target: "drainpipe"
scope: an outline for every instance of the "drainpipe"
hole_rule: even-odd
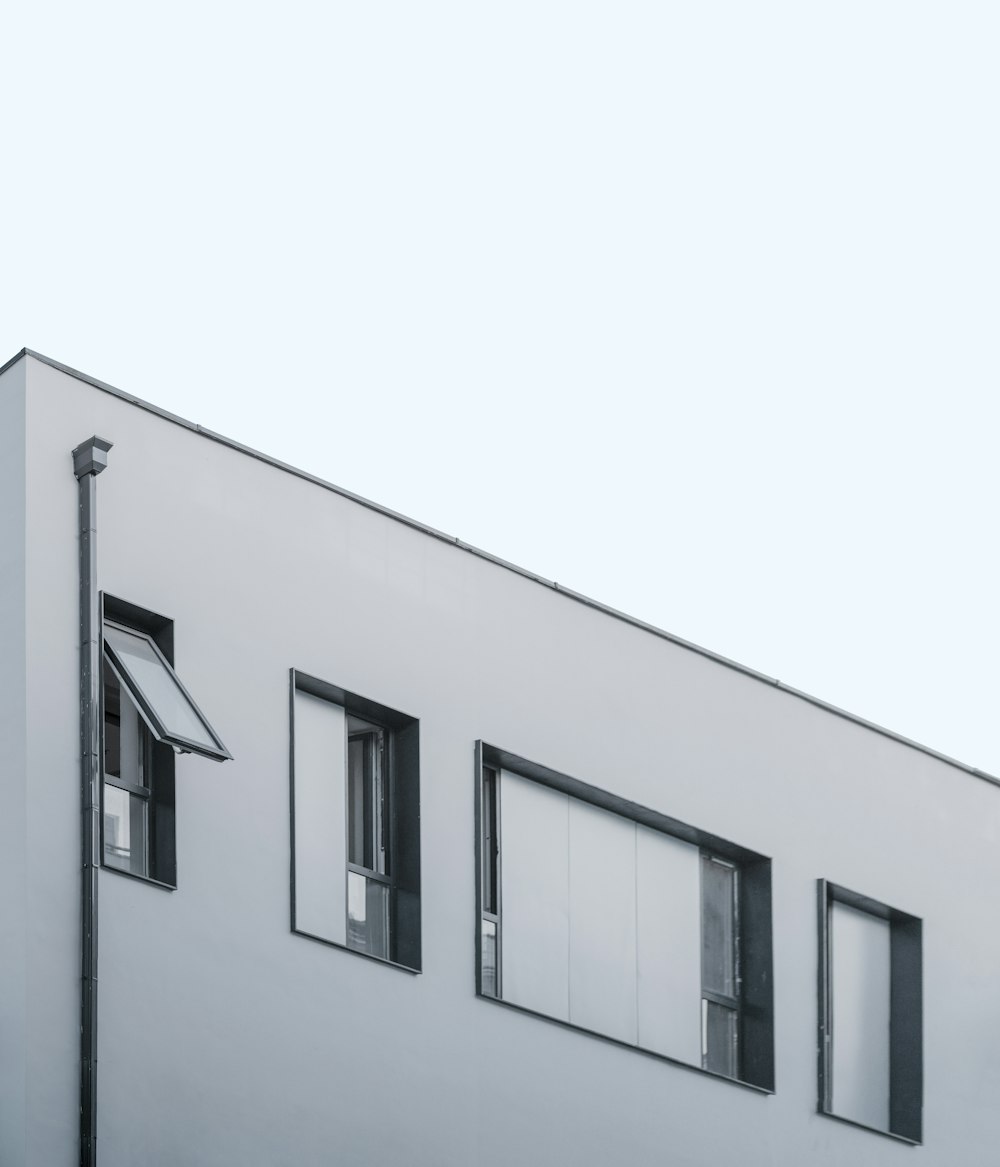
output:
[[[98,881],[100,854],[100,688],[102,672],[102,642],[96,567],[96,477],[107,467],[107,454],[113,444],[95,435],[73,450],[74,471],[79,485],[80,677],[81,806],[82,811],[81,850],[82,877],[81,914],[82,922],[80,1152],[80,1167],[96,1167],[98,971]]]

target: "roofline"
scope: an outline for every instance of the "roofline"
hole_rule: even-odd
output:
[[[0,367],[0,376],[24,357],[30,357],[52,368],[201,436],[311,483],[431,537],[451,545],[558,593],[574,601],[708,659],[834,715],[922,753],[1000,788],[1000,778],[956,759],[741,664],[604,604],[438,530],[177,415],[26,347]]]

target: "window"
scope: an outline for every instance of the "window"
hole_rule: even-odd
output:
[[[419,826],[419,732],[417,720],[295,670],[291,673],[292,758],[291,767],[292,861],[292,930],[298,933],[416,971],[420,968]]]
[[[392,881],[389,860],[389,829],[390,821],[388,765],[385,729],[349,715],[347,719],[348,762],[347,766],[348,796],[347,942],[349,947],[386,959],[390,959],[390,908]]]
[[[176,882],[174,835],[174,752],[195,752],[221,761],[231,756],[184,689],[172,667],[172,622],[107,595],[103,599],[104,656],[102,694],[103,708],[103,770],[102,799],[103,865],[171,886]]]
[[[702,1064],[706,1068],[729,1077],[738,1077],[740,1004],[739,983],[739,925],[738,902],[739,869],[734,863],[703,851],[701,855],[702,1021]]]
[[[767,1090],[773,1089],[773,1009],[771,977],[770,861],[752,852],[480,742],[477,772],[477,987],[479,994],[652,1053]]]
[[[821,879],[818,884],[820,977],[819,1036],[819,1111],[918,1144],[922,1137],[922,924],[920,919]]]

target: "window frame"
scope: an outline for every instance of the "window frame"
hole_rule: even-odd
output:
[[[584,1033],[662,1061],[765,1094],[774,1093],[774,1020],[770,858],[555,770],[478,740],[475,746],[475,852],[476,874],[475,922],[475,988],[478,997],[577,1032]],[[505,770],[633,822],[700,847],[701,851],[734,864],[740,872],[738,910],[745,934],[740,949],[744,972],[740,983],[739,1044],[740,1052],[739,1076],[734,1077],[523,1006],[502,997],[502,858],[503,842],[499,811],[503,783],[498,781],[497,820],[498,846],[497,869],[497,996],[483,991],[483,923],[492,917],[484,909],[483,776],[486,769]],[[700,999],[691,1006],[702,1008]]]
[[[742,881],[740,865],[703,847],[700,851],[700,872],[701,981],[702,1068],[728,1077],[738,1077],[742,1050],[741,1029],[742,1023],[740,886]],[[732,873],[728,907],[730,926],[730,957],[734,993],[728,994],[708,985],[706,967],[706,920],[708,909],[706,898],[706,866],[715,864],[729,869]],[[735,1018],[732,1054],[737,1073],[730,1074],[709,1065],[709,1013],[713,1005],[725,1010]]]
[[[419,720],[297,669],[289,669],[289,815],[290,849],[290,931],[297,935],[416,975],[422,971],[421,873],[420,860]],[[296,907],[295,736],[295,698],[297,691],[341,708],[344,713],[344,849],[345,897],[344,904],[345,942],[319,935],[297,926]],[[359,732],[379,731],[383,736],[383,782],[388,805],[386,851],[388,871],[382,872],[351,861],[349,746],[352,720],[365,723],[367,728]],[[349,943],[348,886],[351,872],[389,887],[390,955],[385,957]]]
[[[817,880],[818,952],[818,1055],[817,1070],[818,1092],[817,1110],[822,1115],[914,1146],[923,1144],[923,998],[922,919],[822,878]],[[839,903],[889,923],[890,937],[889,1128],[883,1129],[837,1113],[833,1108],[833,1014],[835,991],[833,980],[830,916],[833,903]]]
[[[150,633],[141,627],[132,626],[105,614],[102,624],[102,638],[104,658],[114,672],[123,691],[127,691],[147,728],[156,740],[167,744],[183,753],[195,753],[218,761],[231,760],[232,757],[211,725],[181,681],[172,664]],[[155,705],[135,679],[113,644],[109,643],[103,631],[107,627],[138,637],[147,642],[168,678],[177,688],[214,744],[213,748],[169,731],[156,709]]]
[[[149,778],[142,788],[147,799],[145,853],[142,870],[132,870],[108,861],[105,833],[105,787],[110,785],[131,795],[142,793],[135,784],[106,773],[106,690],[103,668],[107,666],[118,683],[122,699],[132,701],[131,694],[109,662],[104,648],[103,631],[106,622],[147,635],[171,666],[173,662],[173,622],[169,619],[103,592],[99,596],[102,646],[102,669],[100,691],[100,863],[102,869],[172,892],[177,886],[175,816],[175,752],[172,746],[155,738],[137,706],[136,711],[140,725],[144,727],[148,741]]]

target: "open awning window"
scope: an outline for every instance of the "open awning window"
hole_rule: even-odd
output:
[[[149,635],[105,621],[104,640],[106,658],[124,690],[128,693],[154,737],[181,752],[195,753],[221,761],[232,757],[184,687],[168,661]]]

